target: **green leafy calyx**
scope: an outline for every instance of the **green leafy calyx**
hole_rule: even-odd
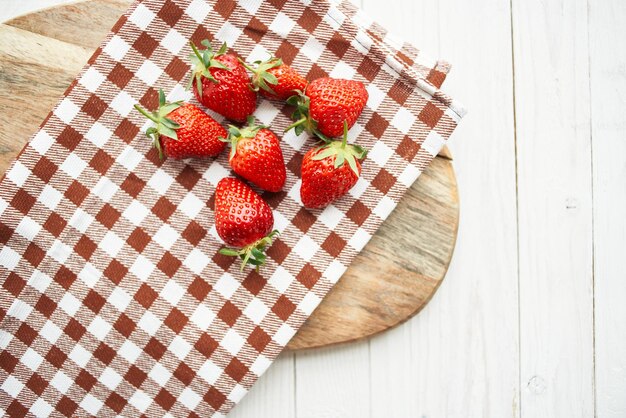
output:
[[[219,250],[219,253],[228,256],[232,256],[239,257],[242,261],[240,271],[243,271],[246,265],[256,266],[254,268],[258,271],[260,266],[265,265],[267,255],[264,252],[269,245],[271,245],[272,241],[275,236],[279,235],[279,231],[273,230],[271,233],[257,241],[245,247],[238,249],[229,248],[225,247]]]
[[[189,56],[192,66],[192,74],[188,84],[187,89],[191,88],[194,81],[199,95],[202,96],[202,76],[216,83],[220,82],[210,73],[210,68],[218,68],[230,71],[231,69],[216,59],[227,52],[228,48],[227,44],[223,43],[218,51],[214,51],[210,42],[205,39],[200,43],[206,48],[199,50],[193,42],[189,42],[193,52]]]
[[[261,129],[268,128],[263,125],[256,125],[254,119],[251,115],[247,117],[247,125],[242,128],[240,128],[234,125],[229,125],[228,130],[228,138],[218,138],[223,142],[230,143],[231,147],[229,156],[229,160],[232,160],[235,156],[237,152],[237,146],[240,140],[254,138]]]
[[[183,101],[170,102],[172,103],[167,102],[163,90],[159,89],[159,105],[157,110],[153,112],[149,112],[137,105],[134,106],[140,113],[157,125],[149,128],[145,132],[148,137],[152,139],[154,147],[158,150],[160,158],[163,159],[163,152],[160,140],[160,135],[164,135],[175,140],[179,140],[176,131],[181,126],[168,117],[171,112],[183,105]]]
[[[347,144],[347,137],[348,129],[347,122],[344,121],[344,133],[341,141],[332,141],[318,148],[319,152],[312,157],[313,160],[322,160],[326,158],[334,158],[334,167],[339,169],[346,161],[350,168],[358,177],[360,174],[357,166],[356,161],[364,158],[367,154],[367,150],[360,146],[355,144]]]
[[[278,80],[275,75],[269,72],[269,70],[279,67],[284,64],[283,63],[282,59],[271,56],[268,60],[264,61],[259,60],[254,62],[254,66],[252,66],[240,59],[239,60],[246,69],[253,73],[252,80],[252,89],[257,92],[261,89],[271,94],[275,94],[275,93],[271,86],[275,86],[278,84]]]
[[[310,115],[310,98],[303,92],[299,90],[296,90],[297,94],[287,99],[287,103],[296,108],[291,117],[295,122],[286,128],[285,132],[294,129],[294,131],[298,136],[305,131],[320,138],[327,143],[332,142],[332,139],[328,137],[319,131],[317,125],[319,124]]]

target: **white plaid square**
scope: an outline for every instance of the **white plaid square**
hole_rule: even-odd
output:
[[[286,346],[290,339],[294,336],[296,331],[292,327],[285,323],[283,323],[272,337],[272,339],[282,346]]]
[[[335,259],[330,263],[324,272],[324,276],[332,283],[336,283],[346,270],[348,268],[339,261]]]
[[[29,410],[34,416],[39,417],[43,417],[50,416],[55,409],[47,402],[43,398],[39,397],[33,404]]]
[[[381,167],[384,167],[391,156],[395,152],[391,148],[381,141],[377,141],[374,146],[368,153],[368,158],[375,162],[375,163]]]
[[[109,179],[106,177],[101,177],[96,185],[92,190],[93,193],[100,198],[103,202],[109,202],[111,198],[115,195],[119,189],[119,187]]]
[[[130,340],[126,340],[118,350],[118,354],[126,360],[131,364],[134,364],[144,350],[141,349]]]
[[[105,46],[103,49],[104,52],[112,58],[117,61],[121,61],[129,50],[130,46],[118,35],[114,35]]]
[[[88,393],[83,399],[79,406],[86,411],[95,417],[101,409],[103,407],[104,403],[92,395]]]
[[[128,116],[131,111],[133,110],[133,106],[138,102],[126,92],[122,91],[111,101],[110,107],[122,116],[124,117]]]
[[[421,173],[417,167],[412,164],[408,164],[398,178],[398,181],[402,183],[406,187],[410,187],[418,177]]]
[[[42,272],[38,270],[34,270],[33,273],[29,279],[28,282],[29,285],[38,291],[43,294],[52,282],[52,280],[49,276]]]
[[[198,326],[199,329],[203,330],[207,330],[212,323],[216,317],[215,313],[208,307],[203,304],[199,304],[198,306],[190,318],[193,323]]]
[[[14,183],[17,187],[22,187],[27,179],[31,173],[29,169],[19,161],[16,161],[11,169],[6,173],[6,177]]]
[[[221,340],[220,345],[230,353],[234,356],[236,356],[243,346],[246,341],[239,335],[235,329],[230,328],[226,333],[223,339]]]
[[[54,210],[57,206],[62,198],[62,194],[49,184],[43,187],[42,193],[38,196],[38,201],[51,210]]]
[[[105,76],[101,74],[98,70],[93,67],[89,67],[81,77],[78,82],[89,91],[93,93],[99,88],[102,83],[106,78]]]
[[[140,224],[150,212],[142,203],[137,200],[133,200],[127,207],[122,214],[123,217],[127,219],[136,226]]]
[[[236,384],[232,391],[230,393],[227,397],[230,400],[234,402],[238,402],[247,394],[247,390],[242,386],[240,384]]]
[[[130,146],[126,146],[120,154],[116,160],[116,162],[126,168],[129,172],[133,172],[142,160],[145,157],[134,148]]]
[[[154,336],[162,324],[161,320],[152,313],[150,311],[146,311],[141,318],[138,323],[139,328],[140,328],[148,334]]]
[[[361,251],[367,243],[371,238],[370,234],[362,228],[358,228],[348,242],[349,245],[357,251]]]
[[[93,264],[87,262],[81,271],[78,276],[89,288],[93,288],[93,287],[98,281],[102,276],[101,271],[96,268]]]
[[[186,14],[196,21],[199,24],[203,22],[211,10],[211,6],[207,2],[203,0],[194,0],[186,7]]]
[[[239,281],[235,280],[233,276],[228,273],[224,273],[220,278],[214,285],[214,289],[219,293],[226,299],[230,299],[239,286]]]
[[[293,251],[300,256],[303,260],[310,261],[313,257],[320,247],[311,237],[307,235],[303,235],[296,245],[294,246]]]
[[[15,231],[17,233],[29,241],[32,241],[42,228],[41,225],[36,222],[31,218],[25,215],[22,221],[18,225]]]
[[[117,308],[117,310],[121,312],[125,311],[129,304],[132,298],[127,292],[120,287],[116,287],[111,293],[107,299],[110,304]]]
[[[178,54],[181,50],[189,41],[184,37],[175,29],[171,29],[161,41],[161,45],[162,45],[169,51],[174,55]]]
[[[234,25],[227,21],[223,25],[215,35],[215,38],[222,42],[224,42],[230,45],[234,45],[239,37],[243,32],[242,30]]]
[[[317,39],[312,36],[308,38],[308,39],[301,49],[300,52],[313,62],[317,62],[320,56],[321,56],[325,49],[324,45],[320,43]]]
[[[47,255],[55,260],[60,264],[63,264],[72,253],[73,252],[72,248],[57,239],[53,243],[51,247],[47,253]]]
[[[73,382],[66,374],[59,370],[54,376],[50,382],[51,385],[62,394],[65,394]]]
[[[138,255],[135,261],[129,270],[132,273],[144,282],[146,282],[155,268],[155,266],[149,259],[142,255]]]
[[[88,228],[94,220],[94,217],[89,214],[80,208],[77,208],[69,222],[70,225],[80,232],[85,233]]]
[[[109,332],[112,328],[109,322],[105,321],[102,317],[96,316],[91,322],[87,330],[95,337],[100,341],[104,341]]]
[[[99,148],[103,148],[103,147],[108,141],[112,135],[112,132],[106,127],[102,124],[96,121],[91,127],[85,136],[87,139]]]
[[[210,258],[203,253],[198,249],[194,248],[188,255],[183,262],[183,264],[196,274],[200,274],[204,268],[209,264]]]
[[[441,149],[445,144],[445,139],[434,130],[430,131],[428,135],[420,147],[425,150],[432,156],[436,156]]]
[[[53,112],[60,120],[69,125],[76,116],[81,109],[68,98],[64,98]]]
[[[342,61],[339,61],[330,73],[330,77],[344,79],[352,79],[356,73],[356,69]]]
[[[148,408],[152,402],[152,398],[140,389],[137,389],[129,399],[129,403],[139,410],[140,412],[144,413]]]
[[[279,265],[276,270],[272,275],[268,281],[268,283],[281,293],[285,293],[290,284],[293,282],[294,278],[286,269]]]
[[[114,370],[110,367],[106,367],[101,374],[98,379],[100,383],[111,390],[115,390],[122,380],[123,378]]]
[[[269,29],[277,34],[283,38],[286,38],[288,34],[289,34],[296,24],[292,19],[282,12],[278,12],[269,27]]]
[[[11,248],[5,245],[0,251],[0,265],[10,271],[13,271],[19,262],[21,256],[15,251]]]
[[[198,371],[199,376],[210,384],[214,384],[222,373],[222,369],[216,365],[210,360],[206,360]]]
[[[54,344],[58,339],[63,332],[59,327],[49,320],[48,319],[40,331],[40,335],[46,339],[46,340],[52,344]]]
[[[65,293],[61,300],[59,301],[58,306],[64,311],[72,318],[76,313],[82,304],[77,298],[70,293]]]
[[[260,354],[251,366],[250,369],[255,375],[260,376],[264,373],[271,364],[271,361],[266,357]]]
[[[173,244],[177,241],[180,236],[177,231],[168,224],[163,224],[161,227],[153,237],[153,240],[159,244],[159,245],[168,250],[172,248]]]
[[[190,191],[185,197],[178,206],[178,209],[190,218],[194,219],[207,204],[201,200],[192,193]]]
[[[110,257],[115,258],[124,245],[124,241],[112,231],[108,231],[101,241],[98,243],[98,247],[109,255]]]
[[[56,140],[51,136],[44,130],[40,130],[32,139],[29,144],[32,148],[36,150],[39,154],[44,155]]]
[[[71,153],[66,159],[60,168],[71,177],[74,179],[77,179],[83,171],[88,164],[75,154]]]
[[[162,169],[157,169],[148,182],[148,185],[161,195],[165,194],[174,180],[171,176]]]
[[[395,115],[391,121],[391,124],[397,128],[401,132],[404,134],[407,134],[413,124],[417,119],[410,111],[403,107],[400,107]]]
[[[30,347],[24,352],[24,353],[19,361],[33,371],[36,371],[44,360],[44,358],[37,352]]]
[[[19,394],[25,386],[24,384],[11,375],[9,375],[0,387],[0,390],[2,390],[8,394],[13,398],[17,398]]]
[[[133,12],[130,14],[129,19],[132,22],[138,27],[144,31],[148,26],[154,19],[156,15],[151,11],[147,7],[140,3]]]
[[[187,386],[181,393],[178,397],[178,401],[189,409],[194,410],[201,401],[202,397],[195,392],[194,390]]]
[[[243,312],[249,319],[257,325],[261,323],[266,316],[269,311],[269,309],[261,300],[257,298],[253,298],[248,304]]]
[[[139,68],[135,74],[138,78],[145,82],[149,86],[153,86],[159,78],[164,71],[150,60],[146,60]]]
[[[148,373],[148,376],[158,384],[162,386],[165,386],[172,376],[171,372],[161,364],[157,362]]]
[[[394,208],[395,208],[396,204],[393,200],[386,196],[384,196],[379,202],[377,206],[374,208],[373,213],[377,214],[381,219],[385,220]]]
[[[90,352],[85,349],[82,345],[76,344],[73,349],[70,353],[68,357],[75,363],[82,368],[84,368],[90,360],[91,356]]]
[[[168,348],[168,350],[174,354],[178,359],[183,360],[187,357],[192,348],[192,347],[185,339],[178,335],[173,338]]]
[[[308,292],[302,300],[298,305],[299,309],[306,314],[309,315],[314,311],[321,301],[319,297],[312,292]]]
[[[161,297],[167,301],[174,306],[176,306],[185,293],[185,290],[173,280],[169,280],[164,287],[160,293]]]

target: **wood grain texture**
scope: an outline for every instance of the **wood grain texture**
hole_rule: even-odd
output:
[[[429,301],[444,277],[454,249],[458,225],[459,206],[455,175],[450,160],[438,157],[409,191],[398,207],[356,259],[340,281],[288,345],[288,349],[297,350],[353,341],[373,335],[401,323],[416,313]],[[0,25],[0,123],[7,128],[0,132],[0,173],[4,171],[26,141],[34,132],[70,82],[80,70],[106,33],[129,4],[128,0],[88,0],[23,16]],[[53,56],[44,61],[38,72],[31,71],[37,56]],[[48,77],[41,77],[41,71],[45,71]]]
[[[513,20],[518,179],[520,293],[520,373],[522,392],[522,417],[594,417],[593,286],[592,195],[592,159],[591,155],[588,20],[587,0],[545,2],[541,0],[513,0]]]
[[[591,97],[593,164],[594,251],[595,325],[595,374],[596,416],[604,418],[621,418],[626,416],[626,300],[626,256],[626,119],[626,38],[623,24],[626,20],[626,2],[619,0],[590,0],[589,5],[589,32]]]
[[[442,56],[453,64],[452,71],[443,87],[446,92],[463,102],[469,110],[450,144],[455,160],[462,205],[458,242],[450,268],[440,291],[415,320],[371,340],[371,417],[520,417],[519,368],[518,302],[515,151],[510,0],[450,0],[430,1],[396,0],[391,1],[365,0],[364,9],[399,36],[424,48],[432,56]]]

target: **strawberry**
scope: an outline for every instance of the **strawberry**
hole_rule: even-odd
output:
[[[248,263],[257,267],[264,264],[266,257],[264,250],[271,244],[273,237],[277,235],[278,231],[272,230],[274,221],[272,211],[266,202],[248,186],[238,179],[232,178],[223,178],[217,185],[215,195],[215,223],[218,234],[228,245],[236,248],[222,248],[219,252],[224,255],[241,257],[242,261],[241,271]]]
[[[147,129],[146,135],[153,139],[153,144],[162,159],[165,155],[171,158],[178,159],[193,157],[200,157],[215,156],[223,151],[225,145],[219,138],[226,135],[226,130],[216,121],[195,105],[179,101],[167,104],[163,90],[159,90],[159,106],[157,111],[149,112],[136,105],[136,109],[157,125]]]
[[[213,51],[211,44],[207,39],[201,42],[207,49],[200,50],[191,42],[193,53],[189,56],[193,67],[189,87],[193,86],[194,93],[198,101],[208,108],[234,121],[241,122],[245,121],[247,116],[253,113],[256,107],[256,93],[251,89],[249,77],[245,69],[234,54],[226,53],[228,46],[224,43],[217,52]]]
[[[291,117],[296,121],[288,129],[294,128],[297,135],[305,131],[314,134],[327,141],[331,138],[341,136],[345,121],[350,129],[361,113],[368,99],[368,93],[362,82],[350,80],[327,78],[320,78],[311,82],[303,93],[290,97],[287,102],[297,108]]]
[[[306,208],[322,208],[347,193],[356,183],[361,173],[361,165],[359,161],[365,157],[367,151],[360,146],[347,144],[348,123],[344,121],[344,133],[342,141],[332,141],[309,151],[304,155],[301,170],[301,176],[302,182],[300,192],[301,200]]]
[[[268,99],[274,99],[285,100],[294,95],[299,91],[304,91],[307,85],[307,80],[291,67],[283,63],[282,59],[274,57],[270,57],[267,61],[254,61],[255,67],[250,66],[242,61],[242,64],[253,73],[252,81],[253,89]]]
[[[231,142],[231,150],[229,158],[229,162],[234,172],[262,189],[272,192],[279,192],[284,185],[286,178],[286,171],[283,156],[277,136],[265,126],[255,125],[253,117],[249,117],[247,127],[239,128],[230,124],[228,138],[223,141]]]

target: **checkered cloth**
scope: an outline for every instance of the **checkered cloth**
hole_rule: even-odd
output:
[[[126,416],[224,416],[246,393],[308,317],[450,136],[463,114],[462,108],[438,90],[449,68],[445,63],[427,60],[413,46],[399,42],[349,3],[330,3],[324,0],[145,0],[134,3],[117,24],[14,163],[0,185],[0,411],[7,415]],[[284,192],[263,195],[274,211],[275,226],[282,234],[268,250],[268,263],[258,273],[248,268],[241,274],[237,260],[217,254],[222,244],[213,225],[213,193],[218,180],[231,174],[225,152],[217,159],[161,162],[142,131],[149,125],[133,108],[135,102],[152,109],[157,103],[157,87],[170,92],[169,99],[193,100],[182,87],[188,74],[189,39],[197,43],[206,38],[227,43],[246,61],[266,58],[270,50],[311,79],[324,76],[358,79],[366,84],[370,100],[349,137],[370,149],[361,177],[350,193],[322,211],[302,208],[299,197],[299,169],[303,155],[314,142],[305,135],[284,134],[281,144],[289,172]],[[290,109],[277,102],[261,100],[254,116],[280,133],[288,125]]]

